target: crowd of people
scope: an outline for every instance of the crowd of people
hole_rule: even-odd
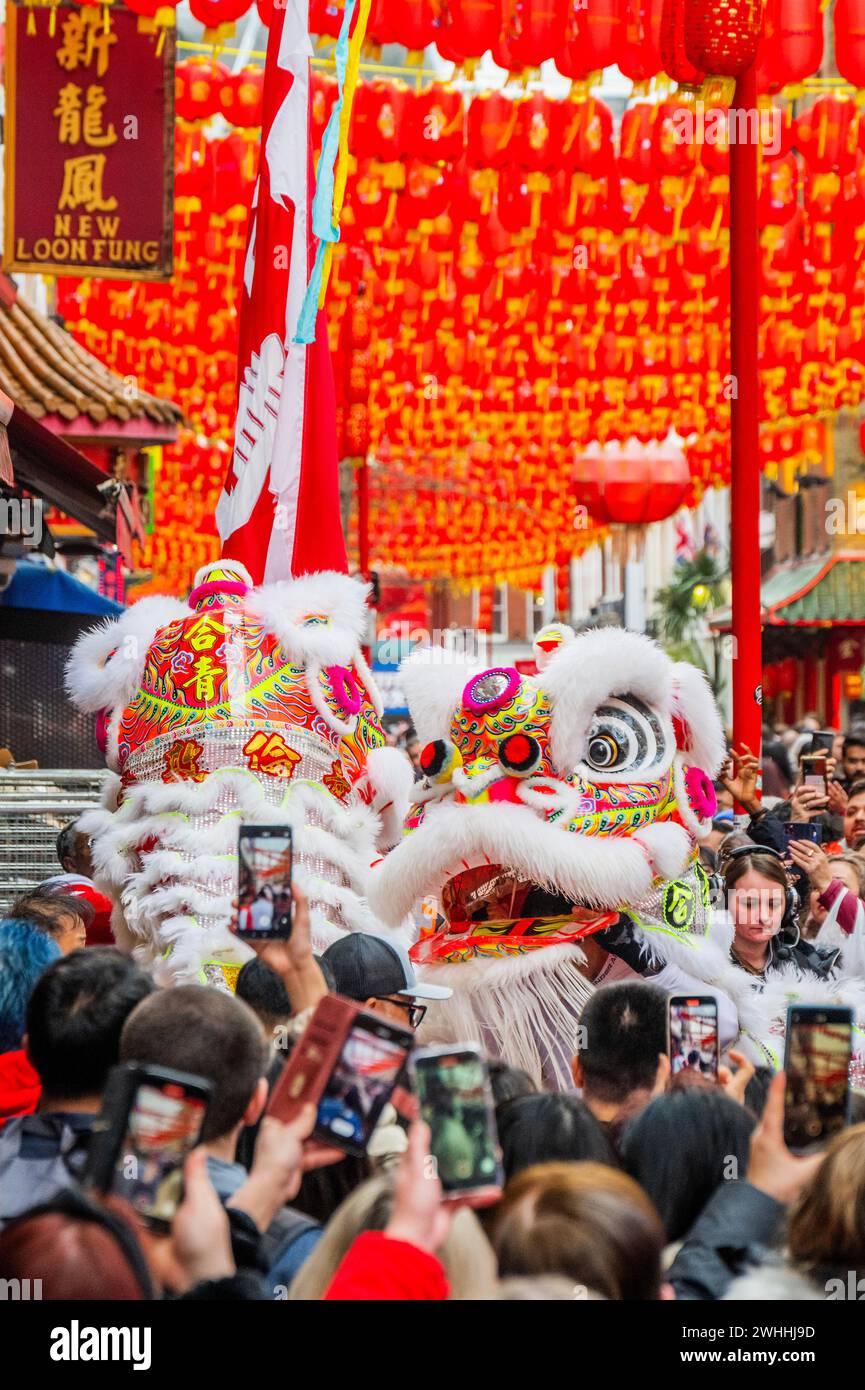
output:
[[[295,885],[293,932],[287,941],[257,943],[232,995],[200,984],[160,989],[135,961],[110,945],[83,838],[68,826],[57,843],[61,874],[16,900],[0,925],[0,1280],[41,1279],[43,1298],[94,1300],[468,1299],[737,1300],[833,1298],[865,1273],[865,1096],[852,1092],[848,1123],[819,1153],[792,1153],[784,1138],[785,1075],[735,1046],[736,1028],[718,1017],[723,1062],[715,1072],[670,1069],[667,990],[627,931],[612,932],[607,948],[637,962],[640,977],[599,987],[584,1006],[573,1048],[573,1090],[553,1093],[499,1058],[488,1061],[504,1178],[498,1199],[481,1207],[447,1199],[430,1153],[430,1135],[407,1088],[396,1089],[361,1156],[325,1146],[314,1137],[315,1107],[307,1104],[287,1123],[266,1112],[269,1097],[314,1007],[330,992],[403,1029],[418,1029],[448,991],[417,979],[408,956],[384,937],[348,935],[318,957],[312,951],[308,901]],[[829,979],[841,953],[862,952],[865,910],[865,730],[854,728],[827,748],[827,732],[806,718],[798,729],[768,729],[762,766],[748,748],[733,750],[717,786],[719,809],[699,854],[733,920],[730,960],[759,988],[777,971],[793,968],[802,979]],[[147,1224],[124,1197],[95,1189],[87,1174],[110,1079],[123,1064],[188,1074],[210,1088],[200,1141],[184,1160],[182,1199],[163,1230]],[[801,774],[818,734],[828,758],[823,788]],[[819,827],[791,837],[785,825]]]

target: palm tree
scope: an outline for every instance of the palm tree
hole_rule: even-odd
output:
[[[705,633],[705,615],[727,601],[728,572],[708,550],[702,549],[691,559],[677,562],[671,583],[657,591],[656,599],[659,609],[659,626],[665,648],[675,660],[688,660],[707,672],[716,698],[720,695],[724,682],[721,672],[719,638],[713,634],[713,671],[707,669],[698,638]]]

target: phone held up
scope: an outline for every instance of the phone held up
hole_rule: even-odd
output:
[[[824,751],[820,753],[803,754],[800,759],[803,783],[807,787],[813,787],[828,796],[827,756]]]
[[[430,1148],[445,1199],[476,1207],[488,1205],[499,1199],[504,1181],[501,1152],[495,1118],[495,1108],[486,1059],[475,1044],[427,1048],[416,1049],[408,1062],[413,1088],[418,1098],[421,1117],[430,1129]]]
[[[162,1067],[126,1064],[115,1067],[110,1075],[101,1111],[95,1123],[83,1183],[102,1193],[116,1195],[127,1201],[146,1224],[158,1231],[167,1232],[183,1194],[183,1166],[186,1156],[199,1143],[212,1088],[206,1079]]]
[[[318,1107],[313,1136],[321,1142],[356,1155],[363,1154],[383,1110],[398,1083],[414,1039],[414,1033],[361,1008],[359,1003],[329,994],[320,1000],[275,1086],[268,1107],[268,1113],[285,1122],[293,1119],[304,1104],[313,1103]]]
[[[285,940],[292,934],[292,833],[290,825],[248,825],[240,826],[238,842],[238,906],[236,933],[240,938],[249,941]]]
[[[852,1054],[853,1014],[849,1007],[790,1005],[787,1016],[785,1059],[786,1087],[785,1091],[784,1136],[787,1146],[795,1153],[806,1153],[819,1147],[841,1130],[847,1124],[849,1104],[849,1068]]]
[[[672,1075],[691,1073],[713,1079],[717,1079],[719,1056],[718,1027],[718,1006],[715,996],[671,996],[669,1003],[668,1026],[668,1046]]]

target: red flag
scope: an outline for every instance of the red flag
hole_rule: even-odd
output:
[[[311,206],[313,185],[310,105],[310,46],[307,0],[289,0],[272,8],[265,70],[259,172],[251,216],[241,305],[238,368],[238,404],[234,451],[216,514],[223,555],[243,562],[257,583],[325,569],[347,571],[347,556],[341,526],[335,404],[331,358],[323,314],[318,315],[316,339],[309,347],[292,343],[313,260]]]

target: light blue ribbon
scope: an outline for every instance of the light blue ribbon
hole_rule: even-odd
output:
[[[339,229],[333,221],[335,166],[339,148],[340,123],[349,46],[349,33],[357,0],[346,0],[344,16],[335,50],[335,60],[338,88],[338,93],[325,130],[316,176],[316,185],[312,208],[312,231],[318,242],[315,259],[301,308],[293,343],[307,345],[314,343],[318,308],[327,244],[339,241]]]

